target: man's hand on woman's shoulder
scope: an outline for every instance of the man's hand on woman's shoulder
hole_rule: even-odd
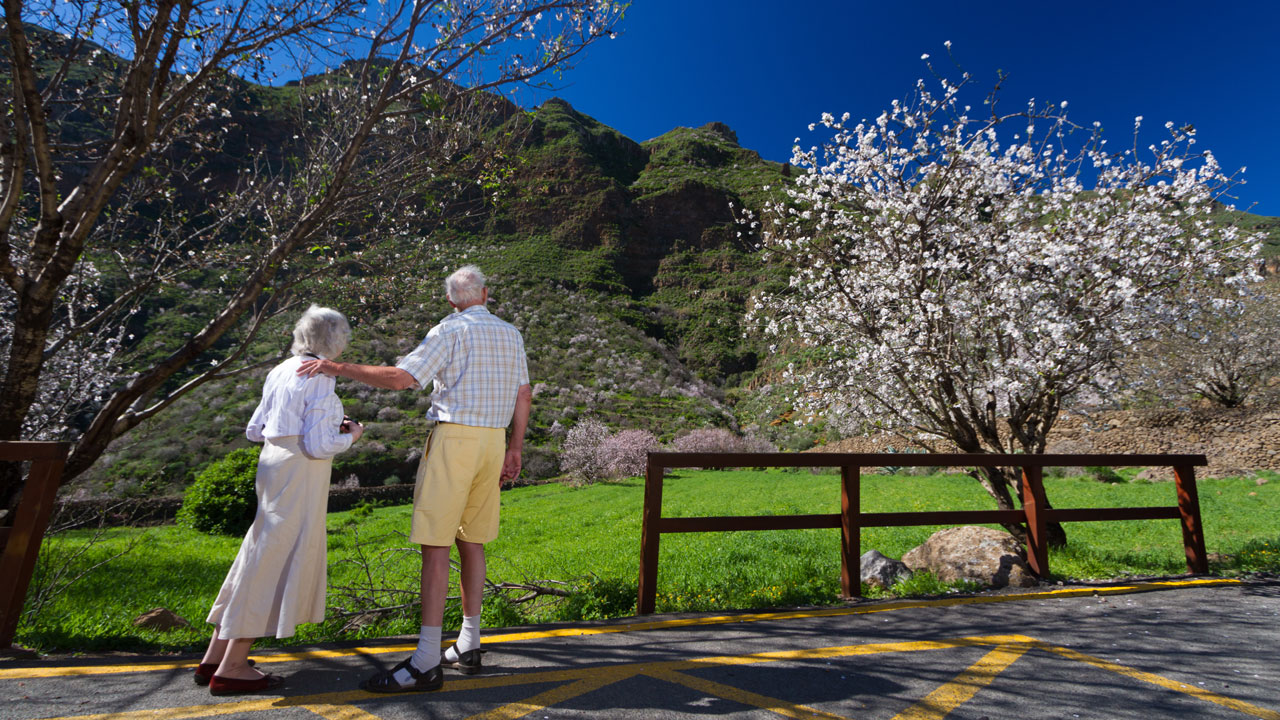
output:
[[[322,358],[317,359],[306,359],[300,364],[299,368],[296,372],[298,376],[305,377],[312,377],[318,374],[323,374],[332,377],[338,376],[338,363]]]

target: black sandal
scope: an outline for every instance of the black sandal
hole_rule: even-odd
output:
[[[360,688],[369,692],[386,693],[421,692],[439,690],[443,684],[443,672],[439,664],[426,671],[418,671],[411,663],[411,658],[407,658],[390,670],[378,673],[361,683]],[[402,669],[406,670],[413,679],[413,683],[408,685],[400,685],[394,678],[395,673]]]
[[[450,648],[458,655],[458,661],[449,661],[442,655],[441,664],[442,666],[456,669],[460,673],[469,675],[479,673],[482,668],[482,654],[486,650],[479,648],[475,648],[465,652],[458,652],[456,644]]]

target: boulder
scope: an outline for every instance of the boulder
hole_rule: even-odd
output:
[[[982,527],[967,526],[941,530],[933,535],[924,543],[905,554],[901,560],[914,571],[926,570],[931,572],[940,580],[947,583],[965,580],[992,587],[1027,587],[1036,585],[1038,581],[1026,565],[1023,546],[1009,533]]]
[[[874,587],[889,588],[901,580],[909,579],[913,573],[904,563],[885,556],[876,550],[870,550],[860,557],[861,582]]]
[[[189,627],[190,623],[185,619],[169,610],[164,608],[156,608],[141,615],[135,619],[133,624],[138,627],[157,630],[165,632],[182,627]]]

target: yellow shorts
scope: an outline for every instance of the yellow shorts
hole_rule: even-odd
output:
[[[417,473],[414,497],[414,508],[409,539],[414,545],[451,546],[455,538],[466,542],[487,543],[498,536],[501,470],[505,455],[505,431],[500,428],[477,427],[450,423],[439,423],[429,436]]]

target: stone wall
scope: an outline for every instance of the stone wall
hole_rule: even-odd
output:
[[[1217,477],[1244,474],[1256,470],[1280,470],[1280,411],[1273,408],[1231,409],[1205,409],[1184,410],[1100,411],[1085,415],[1062,415],[1049,437],[1047,453],[1205,454],[1210,466],[1197,472],[1199,476]],[[819,451],[867,453],[901,451],[907,448],[907,443],[890,434],[861,438],[850,438],[822,447]]]

